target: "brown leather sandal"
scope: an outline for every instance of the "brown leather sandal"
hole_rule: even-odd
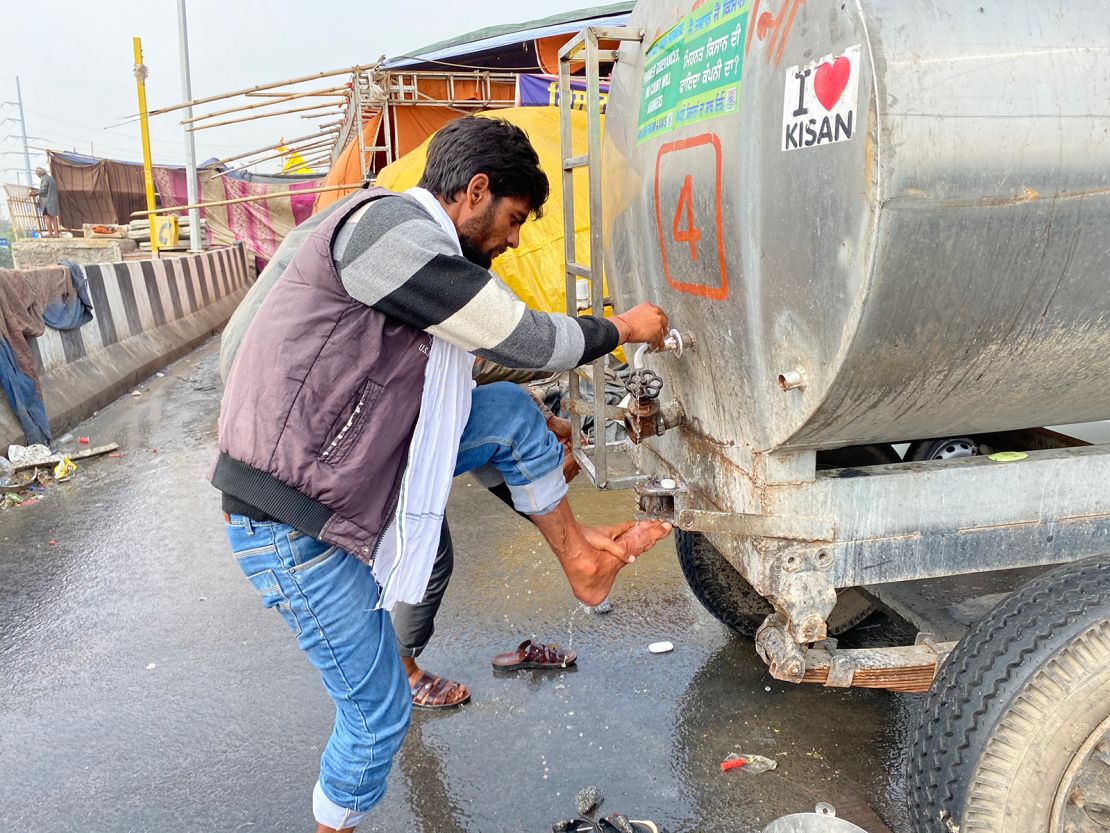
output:
[[[530,639],[521,643],[514,652],[498,654],[492,658],[494,670],[507,671],[530,668],[550,669],[555,668],[565,668],[575,665],[577,654],[572,650],[563,650],[560,645],[537,643]]]
[[[470,693],[462,684],[436,675],[431,675],[421,670],[420,676],[415,682],[409,681],[413,707],[425,709],[445,709],[460,706],[470,700]],[[467,693],[462,699],[454,702],[448,702],[450,694],[461,689]]]

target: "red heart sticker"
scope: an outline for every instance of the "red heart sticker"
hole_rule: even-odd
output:
[[[848,84],[851,73],[851,63],[848,57],[842,56],[831,63],[826,62],[817,68],[814,78],[814,91],[818,100],[827,111],[831,111],[838,103]]]

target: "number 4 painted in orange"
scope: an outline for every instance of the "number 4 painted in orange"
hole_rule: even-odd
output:
[[[693,194],[692,175],[687,175],[683,183],[672,224],[673,239],[677,243],[687,243],[690,248],[691,261],[697,262],[697,251],[696,244],[701,238],[701,231],[694,225],[693,206]],[[684,218],[687,225],[685,229],[679,228]],[[685,219],[682,215],[685,208]]]

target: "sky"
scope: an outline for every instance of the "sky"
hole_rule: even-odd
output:
[[[15,77],[19,75],[30,145],[132,160],[142,159],[138,123],[123,124],[138,111],[133,71],[132,36],[142,38],[144,64],[148,67],[147,97],[150,110],[184,101],[179,68],[176,0],[110,0],[106,3],[65,0],[42,4],[0,0],[0,29],[5,35],[0,57],[0,102],[15,102],[17,95]],[[383,54],[392,58],[437,41],[488,26],[519,22],[609,2],[584,0],[464,0],[459,2],[330,0],[251,2],[247,0],[186,0],[193,98],[375,61]],[[294,114],[196,132],[197,159],[220,158],[311,133],[323,116],[310,121]],[[185,143],[178,115],[168,114],[150,119],[154,163],[185,164]],[[17,108],[0,103],[0,169],[23,169],[21,138],[3,138],[19,131]],[[2,170],[0,181],[17,182],[17,170]],[[31,159],[31,169],[45,160],[40,156]],[[256,170],[273,170],[265,162]]]

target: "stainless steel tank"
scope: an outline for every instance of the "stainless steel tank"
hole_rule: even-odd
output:
[[[645,298],[664,306],[676,328],[696,335],[695,353],[648,357],[686,413],[687,425],[652,444],[676,464],[702,440],[757,452],[825,448],[1110,418],[1110,5],[1101,0],[752,0],[642,1],[629,24],[646,30],[643,43],[623,44],[614,70],[603,146],[605,273],[621,307]]]

